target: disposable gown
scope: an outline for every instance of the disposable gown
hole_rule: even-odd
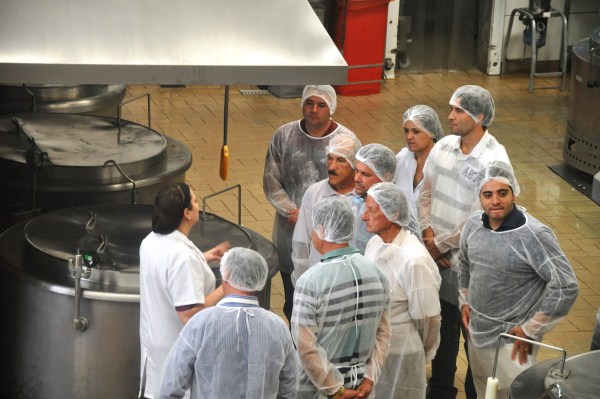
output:
[[[511,230],[496,232],[483,226],[480,211],[471,216],[465,224],[461,239],[460,266],[461,304],[468,304],[471,308],[469,328],[470,339],[469,352],[476,389],[481,396],[485,391],[485,382],[492,370],[499,333],[507,333],[518,324],[531,339],[541,341],[544,334],[551,330],[567,313],[575,301],[578,291],[577,280],[569,263],[551,230],[525,212],[526,224]],[[523,366],[509,357],[514,343],[506,341],[501,348],[496,374],[499,380],[499,395],[506,395],[511,383],[518,374],[535,363],[535,352]]]
[[[425,397],[427,383],[426,378],[426,364],[434,357],[440,341],[439,331],[441,322],[439,297],[438,293],[441,281],[437,266],[421,242],[412,234],[402,229],[392,242],[387,244],[378,236],[372,237],[367,246],[365,257],[374,262],[386,276],[390,284],[391,312],[390,320],[392,331],[389,354],[381,376],[374,388],[378,398],[421,399]]]
[[[189,320],[170,352],[163,368],[160,398],[181,398],[186,389],[191,388],[191,399],[254,398],[295,398],[295,390],[296,357],[291,337],[287,325],[276,315],[259,307],[256,297],[234,296],[224,297],[217,306],[202,311]]]
[[[578,284],[572,268],[551,230],[529,214],[524,213],[527,220],[524,225],[513,230],[498,232],[485,228],[481,220],[481,211],[473,214],[465,224],[461,240],[460,271],[461,302],[468,303],[471,308],[471,318],[469,326],[470,340],[475,347],[488,347],[496,345],[498,334],[507,332],[517,325],[531,338],[539,340],[565,316],[574,303],[578,293]]]
[[[330,186],[328,177],[325,179],[310,186],[306,191],[303,197],[297,222],[294,231],[292,239],[292,260],[294,264],[294,270],[292,274],[292,280],[295,284],[297,280],[306,270],[320,261],[322,255],[316,250],[312,244],[312,230],[313,232],[312,214],[315,204],[323,198],[336,196],[345,199],[351,206],[354,195],[353,191],[346,194],[339,194]]]
[[[510,165],[507,153],[502,145],[486,131],[484,135],[470,154],[463,154],[460,149],[461,137],[454,135],[446,136],[436,143],[430,152],[424,167],[424,172],[418,206],[421,228],[424,230],[431,226],[435,235],[434,243],[441,253],[446,253],[452,265],[451,269],[440,269],[442,280],[440,291],[440,298],[450,303],[458,305],[458,253],[461,230],[465,222],[474,210],[481,209],[476,188],[476,178],[480,170],[493,161],[502,161]]]
[[[335,131],[324,137],[312,137],[301,129],[300,121],[295,121],[282,126],[275,132],[266,155],[265,166],[263,178],[263,190],[268,201],[275,207],[276,213],[272,234],[273,242],[278,250],[280,258],[280,270],[286,273],[290,273],[294,270],[291,258],[292,246],[293,224],[288,223],[289,212],[299,208],[303,195],[309,186],[327,177],[327,162],[325,149],[332,137],[341,132],[355,135],[351,131],[339,123]]]
[[[367,260],[352,246],[332,251],[324,255],[323,261],[312,267],[299,278],[296,285],[294,297],[294,306],[291,327],[300,362],[297,377],[297,398],[323,398],[334,393],[342,384],[353,389],[361,383],[363,377],[367,377],[377,383],[389,349],[390,328],[389,319],[390,306],[389,297],[389,288],[386,277],[379,271],[377,267]]]
[[[355,223],[354,238],[350,244],[359,249],[360,253],[364,254],[366,249],[367,244],[374,234],[367,231],[365,223],[361,219],[362,214],[364,214],[366,208],[365,205],[365,201],[362,197],[355,195],[351,205],[355,218]],[[421,240],[421,227],[416,213],[410,208],[409,222],[408,226],[403,226],[417,237],[420,242]]]

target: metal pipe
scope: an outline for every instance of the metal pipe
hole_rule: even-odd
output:
[[[224,189],[209,195],[202,198],[202,212],[201,219],[206,221],[206,200],[213,197],[236,188],[238,189],[238,225],[242,226],[241,225],[241,184],[236,184],[238,185],[228,187]]]
[[[111,164],[113,164],[117,169],[120,174],[130,182],[132,183],[132,204],[137,204],[136,184],[134,180],[130,178],[127,174],[125,174],[116,161],[112,160],[107,160],[104,164],[103,166],[104,168]]]
[[[497,365],[500,346],[501,344],[502,338],[507,338],[521,341],[526,342],[530,344],[535,345],[562,352],[563,353],[560,371],[560,376],[564,375],[564,367],[567,355],[567,353],[564,349],[546,344],[539,342],[516,336],[505,333],[501,333],[498,338],[492,373],[492,378],[495,378],[496,374]]]
[[[127,100],[120,103],[117,109],[117,122],[118,126],[117,143],[120,144],[120,139],[122,123],[121,121],[122,107],[127,104],[137,100],[144,97],[147,97],[147,110],[148,128],[151,129],[151,118],[150,97],[150,93],[145,93],[147,94],[142,94]]]
[[[88,322],[86,318],[80,316],[81,281],[82,271],[84,275],[84,278],[88,278],[91,274],[91,270],[83,270],[83,259],[78,249],[75,259],[71,258],[69,260],[69,266],[75,278],[75,294],[73,326],[77,331],[82,331],[86,330],[88,326]]]

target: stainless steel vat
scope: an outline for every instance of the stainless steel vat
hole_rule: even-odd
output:
[[[65,209],[45,213],[28,222],[12,226],[0,236],[0,300],[5,304],[0,311],[3,327],[0,331],[0,398],[136,398],[139,385],[139,244],[151,229],[152,205],[117,204]],[[209,214],[193,228],[190,238],[203,251],[226,238],[232,245],[255,248],[268,262],[271,277],[277,272],[278,256],[272,244],[260,235],[213,215]],[[81,278],[79,285],[67,260],[75,256],[77,250],[88,256],[97,256],[97,266],[91,268],[89,276]],[[268,307],[268,287],[258,296],[262,306]],[[86,318],[87,328],[78,329],[76,320]]]
[[[126,85],[68,85],[46,84],[24,84],[22,85],[0,85],[0,114],[27,112],[42,113],[74,113],[116,117],[118,106],[125,96],[126,92]]]
[[[600,350],[581,354],[570,357],[566,360],[563,373],[564,377],[559,375],[561,361],[556,359],[545,361],[526,370],[517,377],[512,384],[508,395],[510,399],[555,399],[562,398],[593,399],[598,398],[598,387],[600,383]],[[560,392],[563,396],[559,396],[559,389],[556,384],[560,385]]]
[[[15,114],[0,117],[0,205],[22,203],[45,211],[73,206],[107,203],[153,203],[156,194],[161,186],[169,182],[183,181],[192,161],[191,153],[186,146],[151,129],[128,121],[105,117],[69,114]]]
[[[566,163],[586,173],[593,175],[600,171],[600,125],[600,114],[599,110],[600,98],[600,26],[593,30],[589,38],[577,42],[573,47],[570,94],[569,113],[567,128],[563,149],[563,157]]]

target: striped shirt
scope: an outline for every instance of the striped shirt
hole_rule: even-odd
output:
[[[476,183],[476,178],[480,170],[493,161],[501,161],[510,164],[505,148],[490,134],[486,131],[481,139],[469,154],[464,154],[460,149],[461,137],[456,135],[446,136],[436,143],[429,155],[424,167],[424,174],[419,201],[419,215],[422,230],[432,227],[435,235],[435,244],[441,253],[448,253],[452,268],[440,270],[442,285],[440,289],[440,297],[446,301],[458,305],[458,276],[457,253],[459,248],[460,232],[465,222],[472,212],[480,208]]]
[[[297,375],[298,397],[319,397],[333,393],[342,385],[353,388],[360,384],[363,375],[376,382],[388,352],[390,331],[389,320],[389,286],[384,275],[354,247],[347,247],[330,252],[322,257],[321,262],[311,268],[297,280],[294,297],[294,309],[292,319],[292,334],[297,345],[300,364]],[[319,359],[315,362],[315,351]]]

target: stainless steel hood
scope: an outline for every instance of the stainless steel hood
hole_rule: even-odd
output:
[[[313,83],[332,84],[346,84],[347,64],[306,0],[57,0],[0,0],[0,84],[38,83],[59,84],[242,84],[297,85]]]

